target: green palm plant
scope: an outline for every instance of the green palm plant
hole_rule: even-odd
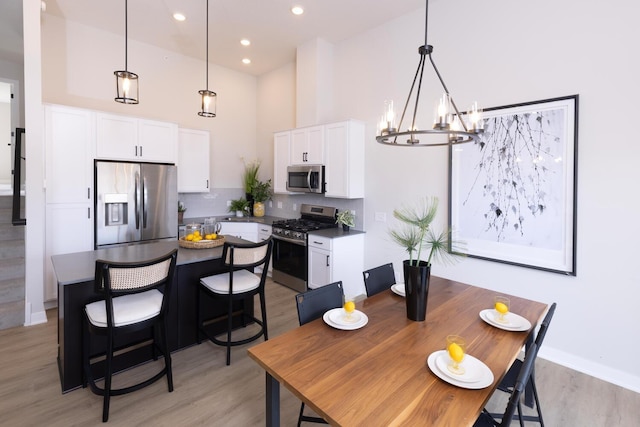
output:
[[[420,261],[423,248],[430,252],[426,261],[427,265],[431,265],[432,259],[448,265],[454,263],[459,256],[453,246],[459,246],[460,242],[450,242],[450,234],[448,230],[439,232],[432,230],[431,225],[437,213],[439,201],[437,197],[426,197],[413,206],[405,206],[400,209],[395,209],[393,213],[394,217],[403,223],[402,228],[395,230],[390,230],[390,235],[394,241],[409,253],[409,265],[418,266]]]
[[[245,169],[243,175],[243,186],[246,194],[251,194],[255,185],[257,184],[258,180],[258,174],[260,167],[260,160],[255,160],[248,163],[245,162]]]

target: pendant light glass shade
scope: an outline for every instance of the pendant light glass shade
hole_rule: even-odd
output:
[[[139,104],[138,75],[132,72],[128,71],[128,2],[125,0],[125,70],[115,71],[114,74],[116,78],[117,94],[115,98],[116,102],[128,104]]]
[[[216,117],[217,99],[217,94],[214,92],[209,90],[208,85],[208,66],[209,62],[208,57],[209,45],[209,0],[207,0],[206,7],[206,89],[198,91],[201,96],[201,111],[198,112],[198,116],[210,118]]]
[[[424,45],[419,47],[420,60],[398,123],[396,123],[396,114],[392,101],[386,101],[382,116],[379,123],[376,139],[379,143],[390,145],[412,147],[435,146],[444,146],[465,143],[479,140],[479,134],[483,132],[481,112],[475,104],[466,116],[461,115],[432,58],[433,46],[427,44],[428,6],[428,0],[426,2]],[[425,64],[427,59],[428,58],[443,89],[444,93],[437,103],[434,115],[433,127],[420,129],[417,123],[417,116]],[[416,88],[413,104],[413,113],[407,126],[403,130],[403,122],[405,118],[409,119],[407,112],[414,94]]]
[[[138,104],[139,95],[138,88],[138,75],[128,71],[115,71],[114,74],[116,76],[117,94],[115,101],[127,104]]]
[[[216,113],[217,95],[215,92],[207,90],[201,90],[198,92],[201,96],[201,111],[197,114],[203,117],[216,117]]]

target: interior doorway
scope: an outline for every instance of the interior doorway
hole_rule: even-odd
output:
[[[11,195],[13,179],[12,173],[13,167],[16,132],[19,122],[19,113],[17,92],[18,86],[18,82],[7,79],[0,78],[0,195]]]

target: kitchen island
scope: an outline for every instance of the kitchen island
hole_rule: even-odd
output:
[[[99,259],[132,262],[156,258],[178,247],[177,241],[166,241],[52,256],[52,261],[58,284],[58,362],[62,391],[66,392],[82,386],[82,310],[86,304],[103,298],[94,289],[95,261]],[[225,271],[222,261],[222,246],[209,249],[191,249],[179,248],[168,319],[169,350],[174,351],[196,344],[196,297],[200,278]],[[114,370],[119,371],[152,359],[153,355],[150,346],[140,346],[117,357],[114,361]],[[202,307],[207,316],[225,318],[227,308],[222,304],[204,300]],[[243,301],[238,301],[234,311],[246,310],[248,314],[253,314],[253,298]],[[148,341],[150,337],[142,333],[131,340],[116,343],[116,347],[125,347],[134,342]],[[91,350],[91,355],[100,355],[103,351],[105,341],[97,340]],[[230,242],[242,242],[244,241],[230,236],[224,236]],[[98,363],[96,378],[102,377],[101,367]],[[220,322],[219,328],[221,332],[225,330],[225,322]],[[235,322],[239,327],[241,322],[239,317]]]

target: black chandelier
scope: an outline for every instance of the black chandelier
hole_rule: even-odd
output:
[[[395,112],[392,101],[386,101],[384,113],[380,121],[376,138],[377,142],[389,145],[415,147],[455,145],[479,140],[479,134],[483,132],[481,112],[475,103],[465,118],[461,115],[432,58],[433,47],[427,43],[428,14],[428,0],[426,0],[425,27],[424,45],[419,47],[420,60],[406,101],[398,124],[395,123]],[[432,129],[417,129],[416,120],[425,65],[427,55],[431,63],[441,85],[444,89],[444,93],[438,104],[435,121]],[[402,127],[417,82],[417,88],[410,126],[403,132]],[[404,140],[404,136],[409,138]]]

